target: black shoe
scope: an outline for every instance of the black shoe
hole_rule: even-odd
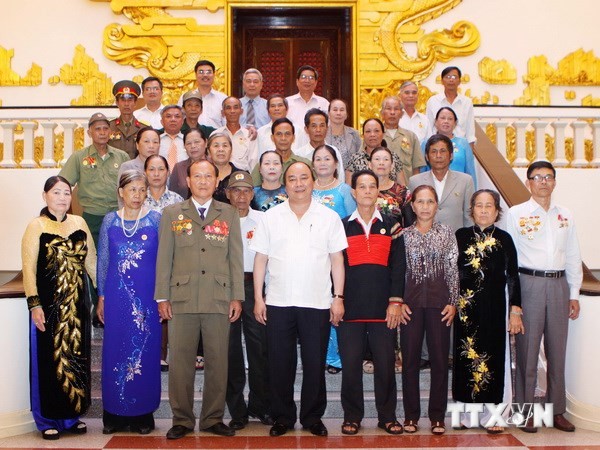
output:
[[[203,431],[222,436],[233,436],[235,435],[235,431],[231,428],[221,422],[220,422],[202,430]]]
[[[228,426],[234,430],[240,430],[245,428],[249,421],[248,417],[244,417],[246,418],[237,419],[233,419],[230,421]]]
[[[60,438],[60,434],[57,429],[53,428],[52,428],[41,431],[43,440],[57,440]]]
[[[193,432],[193,429],[191,429],[181,425],[175,425],[167,432],[166,437],[168,439],[179,439],[183,437],[187,434]]]
[[[163,363],[161,360],[160,367],[161,372],[168,372],[169,370],[169,365],[167,363]]]
[[[431,367],[430,364],[429,360],[421,359],[420,362],[419,369],[422,370],[426,369]]]
[[[290,428],[287,426],[279,422],[275,421],[269,432],[270,436],[275,437],[281,436],[287,433],[287,432]]]
[[[96,315],[94,314],[92,321],[92,326],[95,328],[104,328],[104,324],[100,321]]]
[[[321,436],[323,437],[328,435],[328,431],[322,421],[319,421],[308,427],[304,427],[304,429],[306,429],[310,431],[310,433],[316,436]]]
[[[119,428],[117,426],[113,425],[104,425],[102,432],[102,433],[106,435],[110,434],[114,434],[115,432],[119,431]]]
[[[248,413],[249,417],[257,419],[264,425],[273,425],[274,421],[272,417],[267,413],[263,414],[256,413],[254,412],[248,411]]]
[[[87,433],[87,427],[85,423],[81,421],[77,421],[77,423],[71,427],[68,431],[73,434],[81,435]]]

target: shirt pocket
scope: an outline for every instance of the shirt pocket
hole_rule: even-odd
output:
[[[215,274],[215,282],[213,295],[214,299],[224,301],[231,301],[231,278],[227,275]]]
[[[170,300],[174,302],[182,302],[189,301],[191,296],[190,275],[172,276],[170,283],[170,292],[171,296]]]

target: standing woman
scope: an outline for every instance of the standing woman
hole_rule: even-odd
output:
[[[494,226],[501,214],[500,197],[496,191],[483,189],[474,193],[471,199],[471,214],[474,226],[459,229],[456,233],[459,252],[458,263],[460,278],[460,295],[457,305],[457,312],[454,322],[454,366],[452,391],[454,400],[466,403],[511,403],[512,395],[508,349],[508,331],[512,334],[525,333],[522,321],[521,297],[516,248],[509,233]],[[496,434],[503,431],[502,427],[487,427],[488,434]],[[506,286],[508,290],[509,315],[507,309]]]
[[[206,158],[206,138],[203,131],[200,128],[197,127],[188,129],[184,134],[183,140],[188,159],[180,162],[176,163],[172,170],[169,180],[169,189],[178,194],[185,199],[189,198],[190,192],[187,183],[187,169],[192,163]]]
[[[78,216],[67,214],[71,204],[71,187],[68,181],[60,176],[51,176],[45,183],[42,196],[47,206],[40,211],[40,216],[29,223],[22,240],[23,282],[31,317],[30,334],[30,371],[31,407],[34,420],[44,439],[57,440],[63,431],[81,435],[87,432],[86,424],[78,419],[87,411],[91,401],[90,378],[91,345],[90,340],[90,292],[92,288],[88,275],[95,281],[96,253],[92,236],[84,220]]]
[[[406,280],[402,307],[401,348],[403,363],[402,380],[405,417],[404,430],[409,433],[417,432],[421,410],[420,405],[419,366],[424,334],[426,338],[431,368],[431,378],[428,413],[431,424],[431,432],[435,435],[445,434],[444,417],[446,413],[448,392],[448,364],[450,333],[450,327],[456,311],[455,305],[458,299],[459,285],[457,262],[458,253],[456,239],[450,227],[434,221],[438,203],[437,195],[433,186],[421,185],[414,190],[411,202],[416,216],[416,222],[403,230],[401,241],[405,247],[406,261]]]
[[[143,172],[127,171],[120,176],[118,192],[124,206],[120,210],[107,214],[103,221],[99,241],[98,288],[99,299],[98,316],[105,326],[103,343],[102,370],[103,434],[109,434],[126,429],[143,434],[149,434],[154,428],[153,413],[160,403],[160,359],[161,329],[157,305],[154,299],[154,283],[147,281],[155,278],[160,214],[144,206],[148,184]]]
[[[347,103],[341,99],[335,99],[330,102],[328,111],[329,119],[329,124],[327,134],[325,139],[326,143],[335,147],[339,150],[342,156],[343,167],[346,168],[352,155],[356,153],[360,150],[361,142],[360,136],[357,130],[344,124],[348,117],[347,109]]]
[[[231,138],[224,133],[218,132],[214,132],[208,140],[206,151],[207,159],[214,163],[218,170],[218,184],[213,197],[216,200],[229,204],[226,194],[226,188],[228,184],[229,178],[232,173],[241,170],[230,162],[233,148]]]
[[[136,158],[125,162],[120,166],[117,179],[119,179],[121,174],[126,170],[136,170],[143,171],[145,161],[150,156],[158,154],[160,146],[160,135],[157,130],[156,130],[150,126],[146,126],[138,131],[135,140],[137,154]]]
[[[252,208],[261,211],[266,211],[272,207],[285,201],[288,197],[285,188],[281,182],[281,177],[283,169],[283,160],[280,154],[275,151],[266,151],[260,156],[259,163],[259,171],[262,185],[254,187],[254,198],[252,202]]]

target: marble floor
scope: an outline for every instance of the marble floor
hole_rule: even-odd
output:
[[[480,449],[489,448],[508,448],[551,449],[556,450],[572,448],[580,450],[589,449],[600,449],[600,433],[579,429],[574,433],[566,433],[553,429],[542,428],[535,434],[527,434],[515,428],[509,428],[506,433],[492,436],[481,430],[454,431],[449,429],[444,436],[432,436],[426,420],[420,420],[421,429],[414,435],[391,436],[376,428],[376,419],[364,419],[359,435],[353,436],[343,436],[340,431],[340,419],[328,419],[324,420],[330,434],[326,439],[313,436],[299,427],[282,437],[273,438],[268,436],[269,428],[257,422],[251,422],[247,428],[238,432],[234,438],[217,437],[203,432],[197,432],[178,440],[166,440],[165,435],[171,424],[170,420],[160,419],[156,421],[157,429],[149,435],[145,436],[129,433],[120,433],[106,436],[101,433],[102,424],[100,419],[87,419],[89,434],[78,436],[65,434],[57,441],[42,440],[39,431],[17,436],[0,439],[0,449],[39,449],[44,448],[67,449],[267,449],[327,449],[331,448],[352,449],[361,449],[458,448]]]

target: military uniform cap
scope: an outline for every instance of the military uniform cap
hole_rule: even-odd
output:
[[[123,80],[116,83],[113,87],[112,93],[115,97],[122,96],[126,98],[130,95],[136,99],[141,95],[141,90],[138,84],[132,81],[128,80]]]
[[[201,105],[202,105],[203,102],[201,94],[196,90],[192,90],[192,91],[187,92],[183,95],[182,104],[185,104],[186,101],[190,99],[195,99],[199,100]]]
[[[90,118],[88,122],[88,127],[89,127],[94,123],[99,121],[103,121],[107,122],[108,125],[109,123],[109,121],[107,117],[102,113],[98,112],[98,113],[93,114]]]
[[[252,177],[248,172],[242,171],[236,171],[230,175],[228,182],[227,188],[242,187],[247,187],[252,188],[254,187]]]

